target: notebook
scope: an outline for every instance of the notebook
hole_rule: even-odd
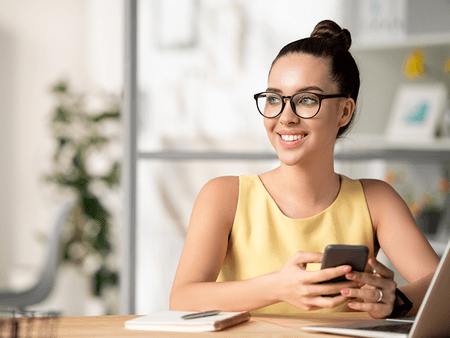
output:
[[[393,337],[415,338],[430,337],[450,337],[450,291],[448,286],[450,279],[450,239],[443,255],[415,319],[395,319],[373,320],[354,322],[344,322],[336,324],[302,327],[303,330],[364,337],[386,338]]]
[[[220,312],[219,314],[212,316],[189,319],[183,319],[182,317],[193,313],[194,312],[176,311],[161,311],[149,315],[141,316],[125,322],[125,327],[128,329],[138,330],[157,331],[186,332],[218,331],[247,321],[251,318],[249,312]]]

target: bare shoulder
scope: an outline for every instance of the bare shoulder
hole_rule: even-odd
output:
[[[224,176],[215,178],[206,183],[200,192],[198,197],[205,197],[209,199],[220,200],[226,203],[232,203],[237,202],[238,197],[239,193],[239,178],[236,176]]]
[[[409,214],[409,210],[406,204],[401,197],[392,186],[382,180],[372,179],[361,179],[360,181],[362,185],[366,200],[372,220],[375,229],[387,219],[391,217],[393,213],[397,214]]]
[[[394,198],[398,198],[400,197],[394,189],[386,182],[381,180],[375,179],[361,179],[360,181],[363,187],[364,192],[367,198],[373,199]]]
[[[239,178],[235,176],[224,176],[215,178],[206,183],[199,193],[195,203],[193,212],[196,214],[201,213],[203,219],[207,218],[225,221],[229,224],[233,222],[239,196]]]
[[[217,177],[209,181],[205,184],[204,189],[219,189],[223,191],[232,192],[233,192],[238,189],[239,185],[239,177],[237,176],[220,176],[222,177]]]

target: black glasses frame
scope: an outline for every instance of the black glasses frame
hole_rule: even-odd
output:
[[[314,117],[319,113],[321,106],[322,100],[326,99],[344,97],[348,98],[348,96],[344,94],[334,94],[326,95],[310,92],[298,92],[290,96],[284,96],[278,93],[274,92],[261,92],[254,95],[254,97],[258,111],[263,117],[268,118],[275,118],[279,116],[283,111],[285,107],[286,103],[285,99],[290,99],[290,105],[295,115],[301,118],[306,119],[310,119]],[[296,111],[295,104],[293,104],[292,97],[299,94],[312,94],[318,97],[319,101],[319,106],[317,111],[314,115],[309,117],[305,117],[298,115]],[[265,116],[261,111],[258,105],[258,98],[263,94],[274,94],[280,97],[282,104],[280,112],[274,116]]]

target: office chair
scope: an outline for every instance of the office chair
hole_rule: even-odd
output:
[[[50,234],[46,251],[44,265],[38,281],[31,287],[22,291],[16,291],[0,290],[0,307],[11,307],[23,310],[27,307],[38,303],[47,298],[53,287],[56,275],[58,264],[60,260],[60,242],[62,230],[70,210],[74,207],[74,202],[66,202],[58,211],[54,219]]]

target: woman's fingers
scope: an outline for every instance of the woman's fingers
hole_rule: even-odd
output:
[[[389,315],[392,311],[395,300],[395,292],[387,289],[369,288],[353,289],[342,289],[341,294],[345,295],[349,298],[353,298],[348,304],[349,307],[353,309],[368,312],[371,317],[376,318],[384,318]]]
[[[365,302],[353,301],[353,300],[348,303],[349,307],[356,310],[367,312],[374,318],[375,318],[379,319],[384,318],[389,315],[392,311],[392,305],[383,303],[375,303]]]
[[[393,272],[382,264],[373,259],[369,260],[369,265],[376,273],[368,273],[353,271],[350,265],[346,265],[315,271],[306,271],[307,263],[318,263],[322,261],[323,254],[316,252],[297,252],[286,263],[280,271],[283,281],[287,282],[285,294],[280,299],[305,310],[311,310],[321,308],[332,308],[344,303],[351,297],[350,306],[357,310],[369,311],[372,316],[377,317],[385,316],[390,313],[395,297],[395,289],[396,285],[393,279]],[[338,277],[343,277],[347,280],[341,282],[327,282]]]
[[[337,295],[341,295],[342,293],[341,291],[345,289],[350,289],[357,288],[357,283],[353,282],[342,282],[338,283],[333,283],[315,284],[313,291],[312,289],[310,293],[319,296],[328,296],[328,298],[331,296],[335,297]]]
[[[333,308],[342,304],[348,301],[347,297],[341,296],[343,295],[337,295],[339,296],[331,297],[322,297],[320,296],[312,298],[311,299],[315,305],[321,308]]]
[[[315,297],[313,293],[312,293],[307,296],[308,297],[303,298],[303,303],[306,307],[306,310],[310,310],[322,308],[333,308],[342,304],[346,303],[348,300],[348,298],[342,295],[340,295],[337,291],[337,295],[333,297],[325,297],[321,295],[316,295]]]
[[[388,292],[377,288],[372,289],[366,288],[357,289],[355,288],[343,288],[340,293],[350,298],[355,298],[363,300],[366,302],[377,303],[392,303],[395,299],[395,293]]]
[[[341,294],[349,298],[355,298],[348,303],[349,307],[354,309],[368,312],[373,318],[383,318],[389,315],[392,311],[393,305],[395,301],[395,290],[397,285],[393,279],[394,277],[394,272],[376,260],[371,258],[368,262],[374,273],[359,272],[353,271],[345,275],[347,279],[358,283],[358,285],[365,285],[360,288],[346,288],[341,290]]]
[[[372,274],[353,271],[350,273],[345,275],[347,280],[355,281],[356,282],[377,288],[382,288],[395,289],[396,285],[392,278],[385,278]]]
[[[376,260],[377,259],[370,258],[368,262],[368,263],[372,269],[372,270],[374,274],[379,274],[381,277],[386,278],[393,279],[394,277],[394,272],[381,263]]]
[[[341,295],[340,292],[343,288],[353,288],[358,286],[356,282],[345,280],[345,274],[351,272],[351,265],[343,266],[315,271],[307,271],[306,268],[308,263],[320,263],[324,254],[315,252],[296,252],[276,273],[279,280],[280,291],[278,295],[279,300],[290,304],[304,310],[310,310],[322,308],[332,308],[347,302],[347,297]],[[340,276],[343,277],[344,282],[332,283],[326,282]]]
[[[299,266],[304,269],[305,269],[307,264],[310,263],[320,263],[322,260],[323,254],[318,252],[308,252],[298,251],[288,260],[286,264],[294,264]]]
[[[310,283],[323,283],[338,277],[341,277],[351,272],[353,268],[349,265],[343,265],[341,266],[315,271],[313,271],[308,275]]]

